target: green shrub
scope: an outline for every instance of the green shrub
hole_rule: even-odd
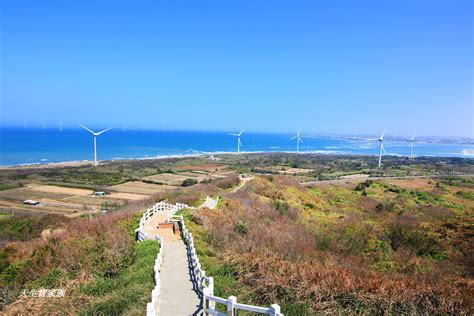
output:
[[[26,278],[25,277],[26,272],[27,274],[27,269],[29,265],[27,262],[23,261],[17,261],[19,262],[14,262],[9,264],[2,272],[0,275],[0,279],[2,284],[11,284],[14,282],[18,282],[18,280]]]
[[[364,191],[365,189],[370,187],[374,182],[373,180],[367,180],[358,184],[357,185],[354,190],[357,191]]]
[[[41,276],[29,284],[29,288],[47,288],[49,289],[56,288],[59,286],[68,279],[68,273],[62,269],[57,268],[53,268],[46,274]]]
[[[272,203],[273,207],[277,210],[280,215],[284,215],[289,209],[289,205],[286,201],[280,200],[273,200]]]
[[[397,250],[400,246],[406,246],[411,247],[415,251],[417,255],[429,257],[436,259],[441,259],[445,256],[439,242],[429,235],[429,233],[417,225],[409,223],[397,222],[389,226],[388,229],[387,236],[390,241],[391,246],[393,250]]]
[[[330,234],[323,232],[317,232],[315,235],[315,247],[320,250],[328,250],[331,245],[333,238]]]
[[[335,237],[334,243],[343,253],[356,254],[361,254],[366,247],[369,236],[370,227],[364,226],[352,225],[348,224],[341,229]]]
[[[310,309],[311,304],[306,302],[283,302],[281,308],[283,312],[284,310],[284,314],[288,316],[303,316],[316,315],[312,312],[311,311],[311,307]]]
[[[194,179],[189,178],[187,179],[182,182],[182,186],[185,187],[194,185],[198,183],[198,181]]]
[[[461,198],[469,200],[473,200],[474,202],[474,192],[468,191],[458,191],[457,193],[456,191],[456,196],[457,196]]]
[[[465,208],[461,205],[458,205],[454,203],[448,201],[443,198],[443,197],[435,195],[420,191],[410,191],[410,195],[415,199],[415,202],[421,205],[425,205],[429,204],[438,206],[442,206],[455,209],[459,209],[461,210]]]
[[[239,222],[235,224],[234,229],[234,231],[241,235],[246,235],[248,232],[249,228],[247,223],[243,221],[239,221]]]

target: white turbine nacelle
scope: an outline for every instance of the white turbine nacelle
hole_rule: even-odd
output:
[[[299,128],[296,136],[291,138],[290,140],[295,140],[296,138],[296,144],[297,150],[296,148],[296,153],[299,153],[299,144],[300,142],[303,143],[303,141],[300,136],[300,130]]]
[[[106,129],[99,132],[95,132],[85,126],[81,124],[79,124],[80,126],[91,133],[93,137],[94,153],[94,166],[98,166],[97,157],[96,140],[97,136],[99,136],[107,131],[111,129],[111,128]]]
[[[231,133],[227,133],[232,136],[236,136],[237,138],[237,154],[240,154],[240,146],[242,146],[242,144],[240,138],[244,130],[242,130],[237,134]]]

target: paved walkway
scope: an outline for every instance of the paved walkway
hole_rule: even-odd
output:
[[[166,222],[167,218],[165,214],[156,214],[148,220],[144,226],[144,230],[148,238],[153,238],[157,235],[163,238],[164,242],[163,255],[163,262],[160,273],[161,281],[161,296],[158,314],[164,316],[172,316],[197,315],[201,313],[201,300],[195,289],[195,284],[192,280],[187,253],[187,249],[178,232],[174,235],[172,227],[158,228],[158,225]]]
[[[165,243],[164,254],[164,260],[161,272],[161,304],[159,308],[159,315],[167,316],[196,315],[200,314],[201,310],[201,301],[195,289],[195,284],[192,280],[188,263],[187,250],[183,241],[180,239]]]
[[[217,206],[218,202],[218,197],[215,199],[211,198],[208,196],[207,196],[205,201],[204,202],[199,208],[206,208],[213,209]]]

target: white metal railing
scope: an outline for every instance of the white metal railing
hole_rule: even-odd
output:
[[[195,280],[198,290],[202,293],[203,303],[203,308],[206,315],[222,315],[235,316],[237,310],[241,310],[270,315],[283,316],[280,310],[280,306],[278,304],[274,304],[269,307],[262,307],[238,303],[236,296],[231,296],[226,299],[214,295],[214,281],[213,277],[208,277],[202,268],[194,246],[194,240],[192,234],[186,229],[182,214],[179,216],[170,216],[169,220],[179,222],[182,234],[187,244],[188,251]],[[216,303],[226,305],[227,309],[227,313],[219,312],[216,308]]]
[[[163,256],[164,242],[163,238],[159,236],[155,236],[154,238],[160,245],[160,249],[155,260],[154,269],[154,287],[151,294],[151,302],[147,303],[146,312],[147,316],[153,316],[157,315],[161,296],[161,280],[160,273],[163,260]],[[138,241],[142,241],[148,238],[146,233],[143,229],[145,224],[151,217],[157,213],[164,212],[167,216],[168,221],[176,212],[182,209],[188,207],[187,205],[182,203],[170,204],[165,201],[157,203],[145,212],[140,219],[139,226],[136,230]]]
[[[160,302],[161,283],[161,279],[160,275],[161,267],[163,260],[163,253],[164,245],[163,238],[159,236],[156,236],[155,239],[160,245],[160,249],[157,256],[155,260],[154,269],[154,281],[155,285],[152,291],[151,296],[151,301],[147,305],[146,312],[147,316],[153,316],[157,315],[158,310]]]
[[[147,238],[146,232],[143,229],[145,224],[151,217],[157,213],[165,213],[167,216],[167,222],[175,213],[184,208],[190,208],[187,204],[182,203],[170,204],[165,200],[157,203],[152,207],[145,212],[143,214],[140,219],[139,226],[136,230],[138,240],[141,241]]]

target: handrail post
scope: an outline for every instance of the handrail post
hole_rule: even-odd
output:
[[[214,281],[213,277],[208,277],[209,280],[208,285],[209,293],[212,295],[214,295]],[[215,309],[215,302],[211,301],[210,303],[210,307],[213,309]]]
[[[270,308],[272,314],[270,315],[279,316],[283,316],[283,314],[281,314],[280,307],[278,304],[272,304]]]
[[[203,291],[204,310],[204,314],[207,316],[209,316],[210,315],[208,311],[209,308],[210,310],[210,301],[207,297],[207,295],[210,295],[209,290],[208,288],[204,288]]]
[[[147,304],[146,313],[147,316],[152,316],[156,314],[155,311],[154,306],[152,302],[151,302]]]
[[[235,314],[235,307],[234,305],[236,304],[237,300],[235,296],[229,296],[227,300],[227,316],[234,316]]]

